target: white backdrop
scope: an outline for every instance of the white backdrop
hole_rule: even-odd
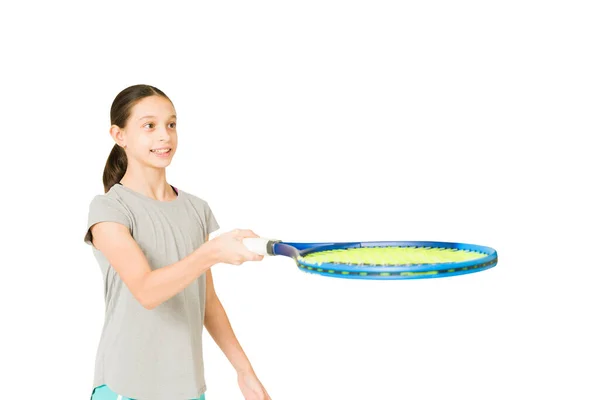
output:
[[[503,1],[503,2],[296,1],[215,2],[199,5],[158,2],[73,3],[57,2],[2,7],[2,114],[4,158],[2,169],[2,357],[4,398],[88,399],[104,309],[102,279],[90,247],[83,243],[89,201],[102,190],[102,169],[113,144],[108,133],[110,104],[119,91],[142,82],[159,87],[173,100],[178,114],[179,149],[167,173],[169,182],[208,201],[223,229],[249,228],[261,235],[291,241],[400,240],[458,241],[495,247],[499,255],[499,266],[485,272],[443,279],[386,282],[334,279],[302,273],[288,258],[278,257],[237,267],[221,264],[213,268],[216,287],[236,334],[273,400],[391,399],[599,399],[598,293],[598,148],[591,145],[592,134],[598,135],[599,107],[598,14],[590,2]],[[205,331],[207,400],[242,400],[233,368]]]

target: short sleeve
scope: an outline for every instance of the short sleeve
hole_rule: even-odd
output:
[[[102,222],[114,222],[119,223],[127,227],[131,232],[132,226],[132,222],[125,207],[115,199],[110,198],[105,195],[99,195],[94,197],[89,206],[89,209],[87,225],[87,231],[84,238],[84,242],[92,246],[92,238],[91,227],[97,223]]]
[[[216,219],[212,210],[208,204],[209,203],[205,203],[205,217],[207,229],[206,237],[208,238],[208,235],[213,232],[219,229],[220,227]]]

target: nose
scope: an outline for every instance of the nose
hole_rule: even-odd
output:
[[[165,128],[158,130],[159,140],[165,142],[163,141],[168,141],[170,137],[168,130]]]

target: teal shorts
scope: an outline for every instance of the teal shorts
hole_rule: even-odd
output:
[[[107,385],[102,385],[97,387],[93,390],[91,400],[135,400],[128,397],[122,396],[112,391]],[[203,393],[199,398],[195,399],[189,399],[192,400],[205,400],[205,396]]]

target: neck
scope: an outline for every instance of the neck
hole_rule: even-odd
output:
[[[126,172],[120,182],[125,186],[133,190],[143,194],[151,198],[162,201],[167,201],[173,199],[176,195],[166,179],[166,173],[165,168],[160,168],[144,167],[138,166],[132,163],[127,166]]]

